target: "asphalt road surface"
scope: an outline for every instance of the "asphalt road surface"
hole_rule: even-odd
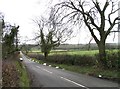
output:
[[[29,73],[32,80],[32,82],[31,86],[34,87],[70,87],[68,88],[73,87],[77,87],[81,89],[81,88],[86,89],[90,89],[90,87],[101,87],[105,89],[119,89],[119,84],[111,81],[101,79],[90,76],[85,75],[72,72],[64,70],[51,67],[40,64],[37,63],[32,61],[21,53],[23,59],[23,63],[24,63]],[[118,88],[115,88],[116,87]]]

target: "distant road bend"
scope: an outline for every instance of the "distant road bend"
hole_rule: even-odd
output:
[[[21,53],[23,60],[24,63],[31,76],[32,80],[32,87],[79,87],[83,89],[90,89],[90,87],[104,87],[104,89],[110,88],[111,89],[119,89],[118,86],[119,86],[118,83],[115,83],[110,81],[97,78],[90,76],[80,74],[64,70],[60,69],[58,69],[51,67],[42,65],[32,61],[30,59],[26,58],[24,54],[21,51]]]

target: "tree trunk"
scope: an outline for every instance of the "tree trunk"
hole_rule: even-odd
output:
[[[106,42],[102,41],[98,44],[99,52],[99,63],[101,67],[106,68],[107,66],[106,56],[105,47],[105,43]]]
[[[16,33],[16,51],[18,51],[18,38]]]
[[[48,52],[44,52],[44,56],[46,60],[48,56]]]

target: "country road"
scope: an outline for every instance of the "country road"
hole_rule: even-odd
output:
[[[85,75],[72,72],[60,69],[58,69],[51,67],[39,64],[30,60],[31,59],[26,58],[24,54],[21,53],[23,59],[23,63],[24,63],[29,73],[32,80],[32,87],[70,87],[68,88],[73,87],[79,87],[83,89],[92,89],[89,87],[105,87],[101,89],[119,89],[118,87],[118,83],[115,83],[110,81],[97,78]],[[115,88],[116,87],[118,88]]]

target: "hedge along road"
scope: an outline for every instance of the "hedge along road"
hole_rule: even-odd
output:
[[[118,83],[113,82],[106,80],[101,79],[90,76],[85,75],[72,72],[60,69],[57,69],[52,67],[39,64],[30,60],[31,59],[26,58],[26,57],[21,51],[21,55],[23,59],[23,63],[25,64],[28,71],[30,75],[32,81],[31,82],[31,87],[79,87],[83,89],[91,89],[91,87],[104,87],[105,89],[109,87],[111,89],[111,88],[118,89],[119,86]]]

